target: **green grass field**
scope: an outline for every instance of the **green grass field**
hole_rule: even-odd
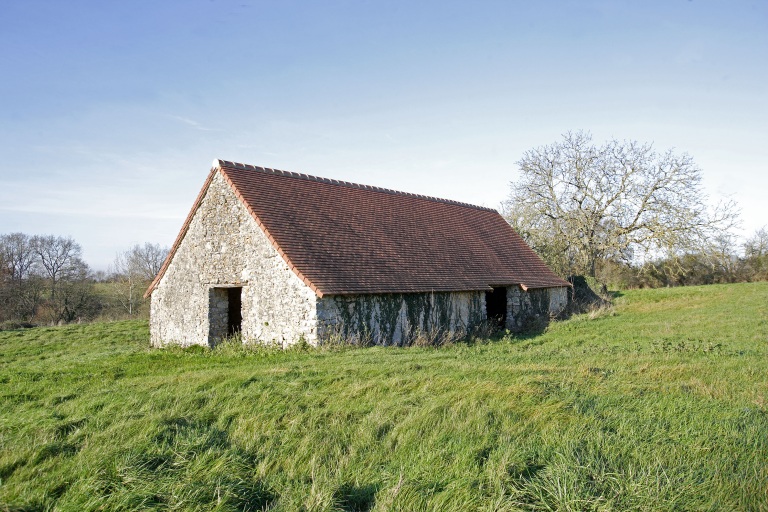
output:
[[[768,282],[626,292],[616,300],[615,312],[556,323],[541,335],[435,348],[340,348],[313,350],[180,349],[150,350],[145,322],[124,322],[0,332],[0,510],[405,510],[768,510]]]

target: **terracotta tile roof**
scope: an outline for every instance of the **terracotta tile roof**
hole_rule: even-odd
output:
[[[220,160],[216,162],[165,264],[148,291],[148,295],[162,276],[185,232],[215,172],[220,171],[294,272],[318,294],[397,293],[440,291],[485,290],[497,285],[521,285],[524,289],[571,286],[555,275],[495,210],[448,200]]]

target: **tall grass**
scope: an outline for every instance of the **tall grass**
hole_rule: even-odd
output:
[[[277,350],[224,345],[214,349],[148,349],[147,323],[135,321],[0,332],[0,510],[598,510],[768,510],[768,283],[624,292],[611,314],[578,317],[552,325],[545,334],[427,348],[350,348]]]

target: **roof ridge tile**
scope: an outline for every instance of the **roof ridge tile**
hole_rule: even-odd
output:
[[[321,177],[307,174],[264,167],[221,159],[216,159],[213,165],[215,167],[225,167],[234,169],[249,170],[270,174],[349,187],[353,188],[409,197],[458,206],[471,208],[483,211],[497,212],[496,209],[459,201],[420,194],[401,191],[377,186],[351,182],[335,179]]]

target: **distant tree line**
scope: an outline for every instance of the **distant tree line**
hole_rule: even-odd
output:
[[[768,232],[765,227],[756,231],[743,245],[735,241],[733,236],[723,237],[697,251],[654,259],[641,265],[632,265],[622,261],[604,260],[598,266],[597,281],[615,288],[647,288],[760,281],[768,281]]]
[[[139,316],[147,312],[142,296],[146,286],[154,278],[168,251],[154,244],[137,245],[118,255],[110,272],[94,272],[82,258],[82,247],[73,238],[50,235],[30,235],[23,233],[0,234],[0,323],[13,324],[57,324],[92,320],[100,316],[114,318]]]
[[[584,132],[568,132],[556,143],[526,151],[519,162],[520,178],[511,184],[511,193],[504,206],[506,219],[540,256],[557,272],[565,277],[580,275],[599,283],[620,287],[655,287],[758,280],[767,280],[766,228],[759,230],[741,247],[732,231],[739,224],[739,209],[734,201],[726,201],[711,205],[702,187],[700,170],[689,155],[676,153],[671,150],[659,153],[648,143],[612,140],[600,145],[593,143],[591,135]]]

